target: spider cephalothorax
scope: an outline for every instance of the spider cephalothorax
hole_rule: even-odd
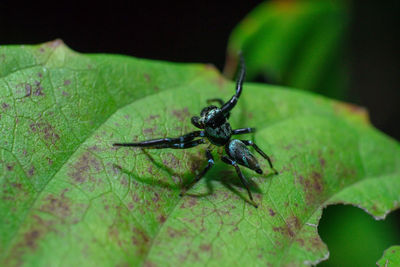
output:
[[[225,145],[229,141],[232,134],[232,129],[224,114],[222,113],[221,109],[215,106],[211,105],[203,109],[200,114],[200,118],[196,116],[192,117],[192,123],[197,127],[205,130],[204,133],[209,140],[212,144],[220,146]],[[219,99],[217,100],[214,101],[219,101]]]
[[[192,117],[191,121],[193,125],[202,130],[200,131],[194,131],[176,138],[165,138],[148,140],[137,143],[115,143],[114,146],[127,146],[159,149],[163,148],[184,149],[194,147],[205,143],[205,136],[214,146],[224,146],[227,155],[221,157],[222,161],[234,167],[241,181],[247,190],[251,203],[257,208],[257,204],[254,202],[246,179],[243,175],[238,165],[246,167],[262,175],[262,171],[258,162],[247,146],[251,146],[263,157],[267,160],[271,169],[277,174],[278,172],[274,169],[270,158],[255,144],[249,140],[232,139],[232,135],[243,134],[254,132],[255,128],[244,128],[232,130],[228,121],[231,111],[236,104],[240,96],[245,75],[245,67],[243,58],[241,56],[241,66],[236,86],[236,92],[226,104],[221,98],[209,99],[208,102],[218,102],[220,107],[213,105],[208,106],[202,109],[199,116]],[[208,164],[198,176],[185,188],[181,191],[181,196],[206,174],[206,173],[214,164],[214,159],[211,153],[211,145],[206,150],[206,156],[208,160]]]

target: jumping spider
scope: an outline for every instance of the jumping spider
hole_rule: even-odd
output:
[[[200,117],[196,116],[191,118],[191,123],[198,128],[204,130],[198,131],[194,131],[176,138],[166,138],[156,139],[135,143],[114,143],[113,146],[137,147],[156,149],[168,148],[177,149],[185,149],[194,147],[206,143],[206,138],[212,144],[206,149],[205,153],[208,160],[208,164],[195,178],[187,187],[182,189],[180,196],[182,196],[196,183],[201,179],[214,164],[214,159],[211,153],[212,145],[225,147],[226,154],[221,157],[222,161],[230,165],[234,166],[240,180],[247,190],[251,202],[257,209],[258,205],[254,201],[247,182],[238,165],[241,165],[255,171],[255,172],[262,175],[262,171],[257,160],[246,146],[251,146],[264,158],[268,161],[270,168],[274,171],[274,175],[279,173],[274,168],[270,159],[256,144],[249,140],[231,139],[232,135],[243,134],[255,132],[255,128],[244,128],[233,130],[228,121],[230,115],[230,111],[234,108],[242,91],[242,87],[245,76],[245,66],[243,57],[240,55],[240,70],[236,85],[236,94],[226,103],[221,99],[217,98],[208,100],[207,102],[218,102],[221,107],[211,105],[202,109]]]

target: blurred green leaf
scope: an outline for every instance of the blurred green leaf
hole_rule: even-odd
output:
[[[241,23],[235,28],[230,37],[227,53],[227,59],[224,72],[228,77],[232,78],[236,69],[238,55],[238,51],[243,51],[248,69],[248,80],[252,80],[262,78],[268,82],[317,92],[330,97],[341,98],[345,97],[348,84],[346,57],[344,46],[344,41],[349,23],[347,2],[340,0],[328,1],[310,0],[300,1],[276,0],[262,3],[243,19]]]
[[[256,209],[245,201],[247,196],[231,167],[218,162],[213,170],[189,192],[195,196],[179,197],[181,183],[190,181],[205,164],[204,148],[199,147],[187,150],[144,150],[112,147],[113,142],[133,141],[168,136],[178,136],[194,129],[190,122],[190,116],[198,114],[209,98],[221,97],[227,100],[234,92],[234,83],[226,80],[211,66],[156,62],[112,55],[82,55],[72,51],[59,41],[36,46],[0,46],[0,103],[1,107],[0,130],[2,137],[0,141],[0,266],[108,266],[131,265],[159,266],[248,265],[312,265],[327,257],[328,251],[316,232],[323,206],[338,203],[358,205],[377,218],[384,218],[389,211],[398,208],[400,201],[400,148],[398,143],[371,127],[364,109],[300,91],[247,83],[241,98],[230,119],[233,127],[258,127],[257,134],[238,138],[251,138],[271,156],[280,175],[272,176],[266,163],[261,161],[265,174],[260,176],[244,169],[245,176],[253,180],[252,191],[260,207]]]
[[[382,257],[377,263],[378,266],[381,267],[391,267],[400,266],[400,246],[392,246],[385,251],[383,256]]]
[[[328,260],[317,266],[330,266],[334,267],[339,266],[371,266],[375,263],[377,258],[382,255],[382,251],[391,245],[399,242],[400,240],[396,217],[391,214],[383,221],[376,221],[360,209],[352,206],[334,205],[324,209],[322,217],[319,224],[318,231],[323,241],[327,243],[329,249],[330,255]]]

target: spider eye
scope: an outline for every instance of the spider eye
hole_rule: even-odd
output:
[[[210,106],[203,108],[200,114],[202,118],[203,117],[208,116],[208,115],[212,110],[217,109],[218,109],[217,107],[212,105],[213,106]]]

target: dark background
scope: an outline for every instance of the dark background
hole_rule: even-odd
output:
[[[169,1],[113,1],[92,3],[88,1],[74,2],[55,1],[51,2],[27,1],[0,1],[0,44],[34,44],[60,38],[74,50],[86,53],[117,53],[146,58],[182,62],[196,62],[213,63],[221,70],[224,64],[227,42],[231,31],[240,21],[247,14],[261,1],[197,1],[185,1],[173,4]],[[350,100],[368,108],[373,124],[380,129],[400,141],[399,107],[400,93],[400,79],[399,74],[400,66],[398,28],[400,17],[399,0],[378,1],[374,0],[353,1],[351,28],[349,42],[351,69],[351,83]]]
[[[173,4],[168,1],[112,1],[91,3],[83,1],[79,2],[67,2],[5,1],[0,1],[0,44],[34,44],[60,38],[74,50],[85,53],[116,53],[151,59],[182,62],[194,62],[213,63],[222,71],[228,39],[231,31],[260,1],[242,1],[202,1],[177,3]],[[366,107],[370,113],[372,123],[378,128],[400,141],[400,107],[399,72],[400,68],[398,28],[400,17],[399,0],[361,0],[353,2],[351,26],[348,45],[349,50],[351,77],[350,101]],[[335,207],[326,209],[320,225],[322,229],[332,227],[329,222],[339,225],[346,212],[342,209],[337,211]],[[346,214],[353,218],[358,210],[354,208]],[[400,211],[390,214],[391,218],[400,218]],[[331,248],[329,237],[321,235]],[[349,240],[338,243],[341,246]],[[352,229],[348,236],[355,234]],[[372,219],[364,213],[358,216],[365,216]]]

